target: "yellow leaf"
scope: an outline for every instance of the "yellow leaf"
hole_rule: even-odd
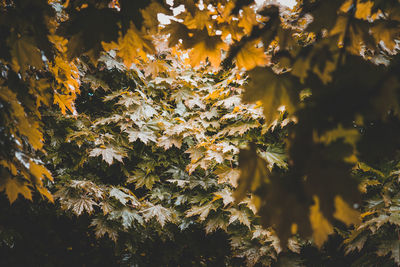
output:
[[[72,62],[66,60],[60,56],[56,56],[53,64],[49,64],[49,68],[55,77],[57,82],[63,86],[63,93],[71,93],[74,97],[76,93],[80,93],[79,89],[80,85],[79,76],[79,72],[77,66]]]
[[[314,205],[310,207],[310,213],[309,217],[311,226],[313,231],[313,237],[315,244],[319,247],[321,247],[324,242],[326,241],[329,234],[333,233],[333,228],[332,226],[326,218],[321,214],[319,204],[319,198],[316,196],[313,197],[314,201]]]
[[[364,20],[368,19],[371,15],[371,10],[374,4],[373,2],[369,1],[364,2],[360,2],[360,0],[358,0],[357,3],[356,7],[356,11],[354,15],[357,19],[364,19]],[[341,6],[340,10],[344,12],[348,12],[354,1],[352,0],[348,0]]]
[[[154,47],[149,38],[139,31],[137,29],[133,23],[131,23],[130,27],[124,36],[120,36],[118,39],[118,43],[113,42],[109,43],[102,42],[103,48],[107,51],[114,49],[117,50],[117,55],[123,60],[124,64],[127,68],[131,67],[133,63],[139,63],[139,58],[147,62],[147,53],[155,53]]]
[[[260,40],[256,40],[252,42],[247,42],[239,51],[236,57],[236,61],[239,69],[245,68],[244,69],[248,70],[252,69],[257,66],[264,66],[268,64],[269,63],[269,59],[266,55],[263,47],[256,47]]]
[[[362,218],[367,217],[365,216],[371,215],[376,213],[376,211],[368,211],[363,213],[359,216]]]
[[[207,100],[215,100],[220,98],[223,93],[225,89],[226,88],[219,88],[221,89],[214,90],[204,98]]]
[[[4,160],[0,160],[0,165],[4,166],[4,167],[8,168],[12,175],[17,175],[17,170],[14,164],[11,162]]]
[[[349,206],[341,197],[337,195],[334,200],[335,204],[335,212],[333,215],[336,219],[340,220],[346,224],[348,227],[352,224],[359,224],[361,221],[360,217],[360,213]]]
[[[196,10],[194,17],[188,12],[186,17],[185,18],[184,23],[189,29],[193,29],[202,30],[206,27],[208,34],[212,34],[214,21],[210,16],[209,11],[206,9],[203,10]]]
[[[63,37],[56,35],[53,34],[48,36],[49,41],[54,44],[55,48],[60,52],[62,53],[66,53],[67,51],[67,46],[68,40]]]
[[[256,25],[260,22],[257,22],[256,15],[255,11],[251,8],[247,6],[243,8],[242,17],[239,21],[239,26],[244,28],[244,30],[246,34],[250,34],[254,25]]]
[[[365,2],[361,2],[358,0],[357,7],[355,14],[355,17],[359,19],[367,19],[369,18],[371,14],[371,10],[374,4],[373,2],[369,1]]]
[[[31,160],[29,164],[30,168],[30,172],[36,177],[37,181],[37,182],[40,186],[42,184],[41,179],[42,181],[43,177],[47,177],[49,180],[53,181],[53,178],[51,174],[47,169],[47,168],[42,165],[37,164],[32,161]]]
[[[203,33],[194,37],[194,40],[200,40],[195,43],[189,53],[189,57],[190,63],[193,67],[198,66],[202,62],[204,62],[207,57],[210,62],[212,67],[218,68],[221,62],[221,49],[226,50],[228,46],[223,42],[219,36],[209,36]]]
[[[229,35],[233,40],[240,41],[244,34],[244,32],[243,28],[239,27],[238,24],[240,22],[236,21],[230,21],[232,22],[222,24],[221,27],[222,35],[221,33],[222,39],[226,40]]]
[[[4,184],[0,186],[0,191],[6,190],[5,191],[5,192],[11,204],[12,203],[17,199],[17,198],[19,194],[21,194],[27,199],[32,200],[32,196],[31,191],[26,184],[19,181],[17,179],[7,178],[4,183]]]
[[[163,72],[167,70],[168,69],[168,65],[163,62],[164,61],[155,60],[146,64],[145,67],[144,71],[146,76],[152,75],[151,76],[154,78],[158,76],[158,74]]]
[[[54,104],[58,104],[61,110],[62,114],[66,114],[66,109],[70,110],[73,114],[75,111],[75,109],[73,105],[74,105],[73,98],[71,95],[63,95],[56,93],[54,95]]]
[[[43,140],[43,136],[39,129],[39,123],[36,121],[29,120],[21,103],[17,98],[17,95],[6,87],[2,87],[0,91],[0,98],[11,104],[12,113],[13,117],[11,121],[15,121],[15,126],[10,128],[17,131],[12,133],[18,136],[18,134],[26,136],[34,149],[41,149],[43,145],[42,140]]]
[[[48,190],[47,188],[43,187],[36,187],[39,192],[41,195],[46,197],[50,202],[54,203],[54,199],[52,195]]]

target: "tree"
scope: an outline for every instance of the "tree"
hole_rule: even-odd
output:
[[[99,235],[105,234],[114,239],[134,221],[155,219],[162,226],[179,218],[197,216],[201,223],[210,224],[208,216],[229,217],[226,234],[230,235],[229,224],[239,223],[253,231],[259,222],[243,215],[254,215],[248,206],[240,204],[242,200],[255,204],[264,226],[274,228],[283,246],[295,234],[305,237],[313,236],[314,242],[320,247],[335,230],[347,240],[348,252],[365,249],[398,262],[398,177],[398,59],[397,50],[399,5],[397,1],[301,1],[293,11],[281,10],[275,5],[266,5],[256,11],[251,1],[206,1],[199,3],[192,1],[174,1],[173,7],[185,4],[185,11],[175,17],[170,24],[158,28],[157,13],[172,14],[171,8],[161,2],[144,2],[137,6],[129,1],[94,2],[90,1],[52,2],[53,10],[46,3],[36,6],[20,1],[5,2],[1,7],[4,14],[15,20],[33,8],[40,10],[37,21],[46,22],[41,31],[31,28],[34,23],[24,22],[16,31],[7,19],[1,23],[6,41],[5,54],[0,61],[5,71],[2,77],[3,102],[12,108],[2,124],[12,122],[14,126],[5,128],[5,150],[11,153],[3,156],[1,188],[12,202],[21,194],[30,199],[33,185],[44,195],[51,199],[42,182],[44,176],[52,177],[37,159],[41,148],[41,130],[27,132],[25,125],[39,122],[38,104],[53,97],[63,113],[68,109],[75,114],[73,103],[82,81],[96,88],[124,88],[105,97],[109,109],[97,111],[94,106],[87,111],[78,109],[76,125],[69,137],[71,144],[82,146],[70,159],[60,161],[68,167],[67,175],[81,176],[93,159],[86,160],[86,156],[102,157],[108,165],[101,163],[89,181],[65,177],[56,195],[65,209],[70,209],[78,215],[83,212],[94,213],[97,206],[103,208],[103,217],[92,221]],[[214,169],[221,176],[237,164],[242,172],[234,195],[237,204],[226,202],[227,196],[212,190],[223,188],[215,184]],[[207,194],[201,195],[204,202],[194,202],[184,208],[162,205],[169,197],[180,196],[186,187],[203,188]],[[233,106],[240,97],[224,87],[237,87],[243,83],[245,101],[258,101],[255,107],[264,106],[264,117],[252,112],[250,106]],[[164,184],[171,161],[179,159],[177,173],[184,172],[188,179],[172,179],[180,191]],[[179,68],[177,57],[186,57],[191,66],[198,69],[185,72],[171,70],[171,66]],[[361,199],[370,200],[374,197],[383,199],[380,206],[361,206]],[[161,53],[167,47],[160,45],[159,34],[166,34],[171,53]],[[265,246],[266,262],[271,261],[278,249]],[[116,169],[120,172],[109,184],[103,180]],[[110,198],[119,212],[113,213],[106,204]],[[119,187],[129,178],[136,187]],[[139,215],[123,209],[127,206],[139,209]],[[53,88],[46,98],[40,98],[46,88]],[[183,155],[183,148],[190,153],[190,164]],[[107,228],[104,224],[117,222],[123,225]],[[240,76],[240,70],[247,70],[248,80]],[[62,171],[56,161],[52,172]],[[211,123],[223,113],[219,125]],[[10,87],[23,88],[14,95]],[[198,118],[204,109],[209,109],[204,118]],[[124,75],[109,74],[116,68]],[[212,84],[197,89],[205,80]],[[351,231],[351,224],[359,225],[356,231]],[[247,253],[247,259],[260,260]],[[93,127],[89,127],[94,118],[98,119]],[[108,76],[118,80],[110,84]],[[230,169],[226,167],[227,160],[232,162]],[[132,143],[139,148],[130,151]],[[252,192],[252,202],[246,200]],[[29,100],[24,98],[31,89]],[[34,119],[27,121],[26,113]],[[193,185],[190,176],[196,177]],[[92,142],[84,143],[82,137]],[[241,141],[233,141],[238,135]],[[360,182],[364,191],[358,189]]]

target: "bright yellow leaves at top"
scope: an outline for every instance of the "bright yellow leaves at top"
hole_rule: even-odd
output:
[[[148,37],[144,36],[140,31],[139,32],[133,23],[131,23],[130,27],[124,36],[120,36],[117,43],[113,42],[109,43],[102,42],[103,47],[106,51],[115,50],[117,51],[117,56],[123,60],[125,67],[129,68],[135,63],[140,63],[139,58],[147,63],[147,54],[154,54],[155,50],[153,45]]]

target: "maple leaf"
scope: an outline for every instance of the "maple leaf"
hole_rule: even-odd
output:
[[[250,229],[251,222],[250,221],[248,217],[248,215],[245,211],[233,208],[231,208],[228,210],[230,213],[229,224],[231,224],[237,220],[242,224],[246,226]]]
[[[109,197],[113,197],[118,200],[121,204],[126,205],[129,201],[134,206],[139,206],[140,204],[140,203],[133,194],[129,191],[128,192],[128,193],[122,191],[122,190],[115,187],[112,187],[112,188],[109,193]]]
[[[212,107],[212,108],[200,114],[200,117],[204,119],[204,118],[208,118],[206,119],[210,120],[214,118],[217,118],[219,114],[218,113],[218,109],[214,107]]]
[[[231,107],[240,105],[242,101],[241,102],[241,98],[237,95],[232,95],[234,96],[231,96],[222,100],[217,101],[214,105],[218,106],[222,106],[226,108],[227,109],[231,108]]]
[[[10,203],[12,203],[17,199],[19,194],[23,195],[26,199],[28,199],[32,201],[32,195],[31,190],[27,185],[26,183],[21,182],[17,179],[8,177],[5,181],[4,179],[0,185],[0,191],[5,191],[5,192]]]
[[[40,51],[34,44],[35,44],[34,40],[30,38],[25,35],[23,35],[19,38],[14,37],[14,34],[13,37],[9,38],[7,41],[12,48],[10,52],[12,57],[12,66],[16,73],[20,71],[25,72],[28,70],[29,66],[33,66],[37,69],[41,69],[44,65]]]
[[[60,108],[62,113],[65,114],[67,109],[71,111],[74,114],[76,112],[74,107],[73,96],[69,95],[64,95],[56,93],[54,95],[54,104],[58,104]]]
[[[227,44],[223,42],[219,36],[208,36],[207,32],[202,31],[202,32],[197,34],[192,38],[195,40],[194,44],[186,48],[192,48],[189,52],[189,57],[190,63],[192,67],[198,66],[201,62],[205,62],[207,57],[210,62],[212,67],[218,68],[221,62],[221,50],[227,50]]]
[[[295,111],[298,100],[298,94],[295,90],[301,87],[297,84],[297,80],[292,76],[286,73],[280,75],[276,74],[269,68],[256,67],[256,68],[249,72],[250,78],[250,82],[245,88],[245,93],[243,97],[244,100],[249,102],[261,100],[263,104],[265,119],[267,125],[271,124],[274,120],[277,109],[281,106],[285,106],[285,108],[291,115]]]
[[[271,171],[273,167],[275,165],[280,168],[287,169],[288,167],[288,165],[286,161],[287,159],[287,157],[284,151],[268,147],[266,151],[264,151],[260,152],[260,156],[266,160],[268,162],[268,166]]]
[[[167,71],[168,71],[169,67],[166,63],[155,60],[156,61],[152,61],[147,64],[145,70],[144,68],[144,72],[145,76],[150,76],[154,78],[156,78],[159,74],[160,73]]]
[[[194,216],[199,215],[199,217],[200,221],[204,221],[207,217],[210,211],[213,210],[215,211],[217,207],[211,202],[207,204],[202,206],[193,206],[188,210],[186,212],[186,217],[190,217]]]
[[[214,198],[215,200],[221,198],[222,198],[224,205],[224,206],[228,206],[227,205],[234,202],[234,197],[233,199],[232,193],[229,189],[225,188],[223,189],[225,190],[219,191],[214,193],[215,197]]]
[[[185,100],[185,102],[186,106],[190,108],[191,109],[192,109],[196,106],[200,108],[201,109],[205,109],[206,107],[206,106],[202,101],[200,98],[201,97],[192,97],[192,98]]]
[[[257,66],[264,66],[268,64],[269,63],[269,59],[264,51],[264,47],[257,47],[257,45],[260,41],[259,40],[255,40],[255,41],[245,43],[245,45],[241,47],[237,55],[236,56],[236,63],[238,68],[241,69],[250,70]]]
[[[96,206],[98,204],[91,199],[86,197],[81,197],[79,198],[74,199],[70,199],[63,205],[66,205],[66,209],[71,209],[77,216],[81,215],[84,211],[90,214],[94,211],[93,207],[94,205]]]
[[[110,213],[109,218],[112,220],[116,219],[120,219],[122,225],[124,229],[127,229],[131,227],[134,221],[136,221],[140,224],[143,224],[143,219],[139,213],[135,210],[129,209],[131,208],[124,207],[123,209],[119,210],[114,210]]]
[[[54,203],[54,199],[52,194],[51,193],[47,188],[38,186],[37,184],[36,187],[36,188],[41,195],[47,198],[50,202]]]
[[[307,7],[304,11],[307,12],[312,11],[313,20],[309,25],[308,23],[306,30],[313,32],[318,32],[323,29],[331,29],[336,22],[338,9],[339,9],[343,2],[341,1],[330,1],[326,2],[322,1],[318,1],[317,5]]]
[[[90,181],[84,180],[71,180],[70,185],[73,188],[78,188],[84,190],[84,192],[91,196],[92,196],[97,200],[103,199],[104,197],[104,193],[103,189],[94,183]]]
[[[162,29],[161,33],[168,35],[169,35],[168,42],[169,47],[172,47],[180,43],[180,40],[186,40],[190,39],[189,34],[191,31],[183,24],[175,21],[171,21],[171,23],[167,25],[166,26],[166,27]]]
[[[233,40],[240,41],[244,34],[244,32],[243,28],[238,25],[240,23],[237,21],[231,21],[228,23],[223,23],[218,25],[221,27],[222,34],[221,35],[223,40],[228,41],[228,38],[232,38]]]
[[[207,234],[214,232],[219,229],[221,229],[225,231],[227,230],[228,224],[226,220],[223,215],[216,215],[218,216],[213,216],[207,220],[205,227],[205,230]]]
[[[240,176],[240,172],[238,169],[234,169],[224,165],[221,165],[217,167],[217,168],[214,172],[218,177],[218,183],[222,183],[226,182],[230,183],[233,187],[236,187]]]
[[[173,216],[173,214],[171,210],[162,206],[163,205],[153,205],[152,203],[148,203],[149,207],[142,210],[141,212],[146,221],[148,221],[153,218],[155,217],[162,227],[164,227],[165,223],[173,220],[172,214]]]
[[[140,103],[142,104],[135,107],[134,108],[134,109],[129,112],[129,116],[131,120],[135,122],[139,122],[143,119],[149,119],[153,117],[153,116],[157,114],[157,111],[150,105],[144,103]]]
[[[214,21],[210,16],[209,12],[206,8],[202,10],[196,10],[195,14],[193,17],[189,12],[185,18],[183,23],[187,26],[188,29],[192,29],[203,30],[204,28],[209,32],[207,33],[211,35],[214,28]]]
[[[53,181],[53,178],[51,174],[47,168],[42,165],[36,164],[35,162],[31,161],[29,163],[29,167],[30,171],[36,178],[39,184],[41,184],[41,179],[42,181],[43,177],[47,177],[49,180]]]
[[[242,17],[239,21],[238,27],[239,26],[244,28],[244,32],[249,35],[251,33],[253,26],[257,25],[258,23],[256,18],[256,14],[252,9],[252,8],[247,6],[243,8]]]
[[[128,129],[124,131],[128,133],[129,142],[134,142],[139,139],[139,140],[145,144],[149,143],[147,142],[149,141],[156,142],[157,140],[157,138],[154,132],[146,128],[144,129],[139,130],[133,129]]]
[[[120,98],[117,104],[119,105],[123,105],[128,108],[129,107],[132,105],[140,105],[141,103],[141,99],[139,96],[135,95],[134,95],[130,92],[121,92],[123,93],[121,99]],[[103,100],[108,101],[113,99],[114,95],[109,95]]]
[[[261,124],[257,121],[252,121],[248,122],[240,122],[230,125],[222,130],[219,134],[222,135],[234,136],[239,135],[241,136],[251,129],[256,128],[258,128]]]
[[[182,144],[182,138],[178,136],[162,136],[156,141],[157,146],[163,147],[166,150],[170,149],[173,145],[174,146],[177,148],[181,148]]]
[[[117,151],[114,147],[110,146],[106,146],[108,147],[100,148],[95,148],[90,152],[89,157],[95,157],[101,155],[104,161],[105,161],[110,165],[113,163],[114,159],[119,161],[122,162],[123,162],[123,158],[126,156],[126,152],[121,151]]]
[[[220,152],[211,150],[208,150],[205,157],[205,160],[213,160],[218,163],[222,163],[225,159],[224,154]]]
[[[137,29],[133,23],[131,23],[130,27],[124,36],[120,36],[118,39],[118,43],[113,42],[109,43],[102,42],[103,48],[107,51],[113,50],[117,50],[117,55],[123,60],[124,64],[127,68],[131,68],[132,64],[139,63],[138,59],[139,57],[143,60],[147,60],[147,53],[153,54],[155,51],[154,47],[149,38],[145,36],[139,31]]]
[[[90,225],[91,226],[95,227],[95,234],[97,238],[100,238],[107,234],[109,238],[113,240],[115,242],[117,242],[118,234],[118,232],[109,225],[108,224],[106,220],[100,218],[96,218],[94,219],[93,219]]]
[[[132,176],[131,176],[127,179],[127,183],[135,183],[135,187],[138,188],[145,186],[147,188],[151,190],[156,182],[159,181],[159,177],[155,175],[146,173],[144,171],[140,170],[136,170],[136,172],[135,170]]]

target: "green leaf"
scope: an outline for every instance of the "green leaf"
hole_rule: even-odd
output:
[[[173,213],[170,209],[166,208],[159,204],[155,205],[151,203],[147,203],[148,207],[142,210],[141,212],[147,223],[150,219],[155,218],[159,223],[163,228],[166,222],[171,222],[173,219]]]
[[[105,161],[110,165],[113,163],[114,159],[118,161],[123,162],[123,158],[127,155],[126,154],[125,152],[116,150],[115,148],[111,146],[106,146],[108,147],[100,148],[94,148],[94,149],[90,151],[89,157],[95,157],[101,155],[104,161]]]

